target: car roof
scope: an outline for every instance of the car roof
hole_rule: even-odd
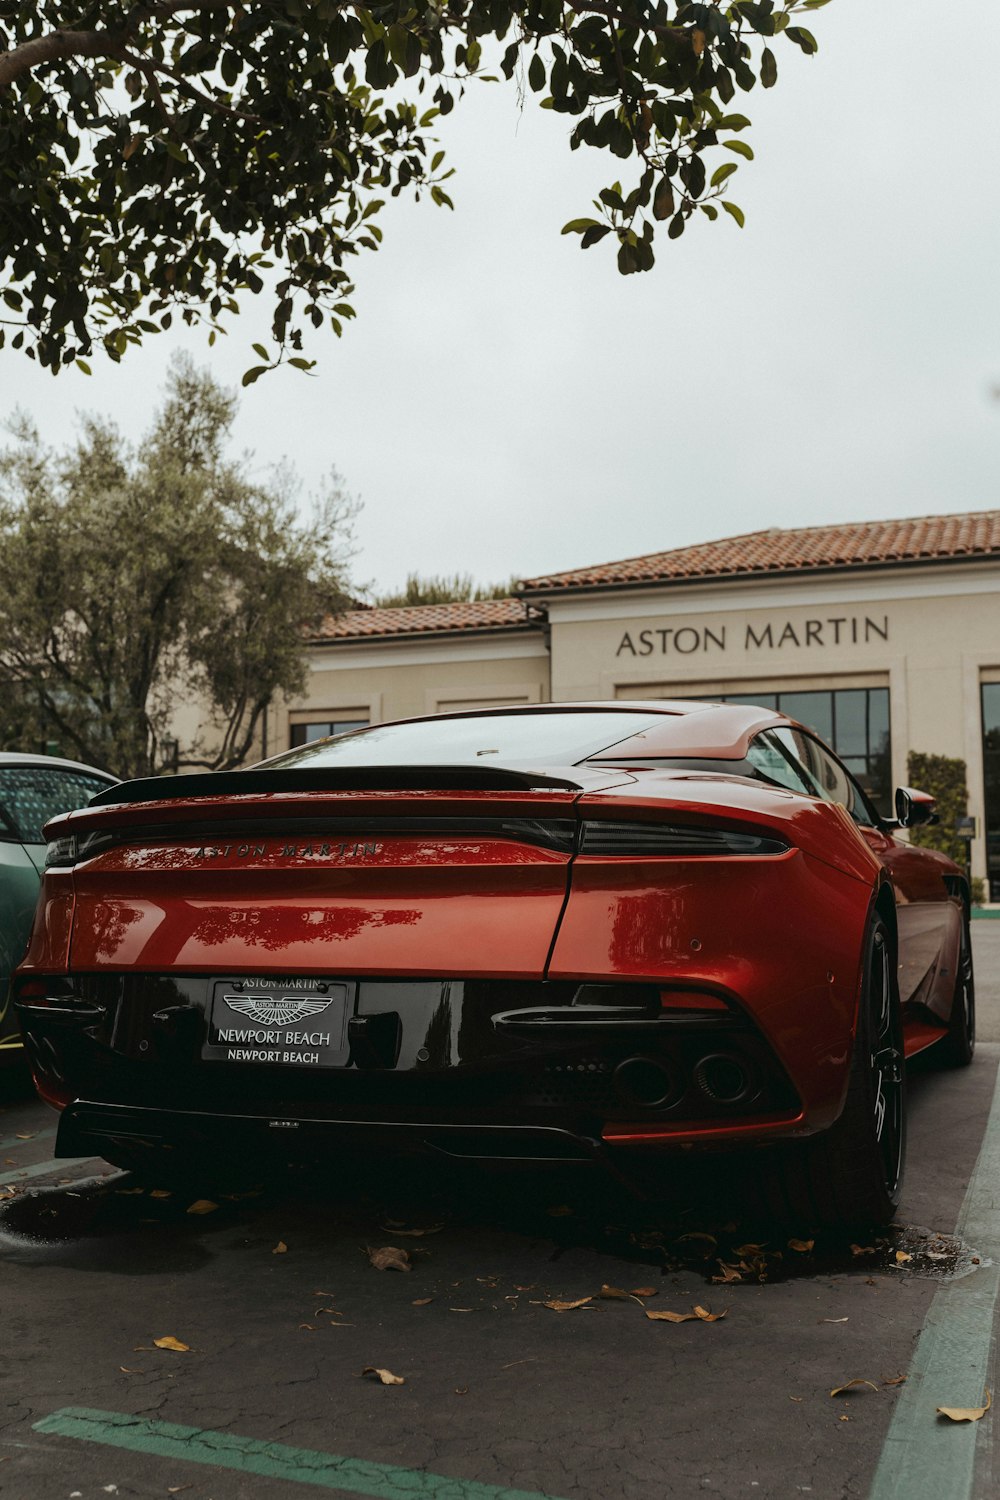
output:
[[[765,728],[796,723],[786,716],[759,705],[700,700],[668,699],[615,699],[514,705],[462,710],[392,721],[398,724],[479,717],[502,717],[595,712],[652,715],[662,720],[586,758],[591,761],[633,759],[706,757],[716,759],[744,759],[752,736]],[[363,737],[367,729],[359,729],[350,733]]]
[[[60,757],[16,752],[0,752],[0,768],[17,766],[28,767],[53,767],[84,772],[107,781],[111,785],[119,779],[107,772],[86,764]]]
[[[660,716],[663,721],[598,754],[593,758],[632,756],[688,756],[705,755],[723,758],[742,758],[751,735],[765,727],[793,722],[783,715],[760,705],[701,700],[665,699],[616,699],[509,706],[492,709],[458,712],[440,717],[464,717],[482,713],[488,715],[590,712],[615,712]]]

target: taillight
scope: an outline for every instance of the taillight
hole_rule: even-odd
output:
[[[778,839],[720,827],[672,825],[655,822],[623,822],[587,820],[581,826],[580,852],[585,855],[635,856],[654,855],[704,856],[709,855],[773,855],[787,852],[789,845]]]
[[[114,834],[106,831],[95,831],[85,835],[70,834],[58,837],[49,842],[46,849],[45,864],[46,869],[71,867],[110,846],[116,841]]]

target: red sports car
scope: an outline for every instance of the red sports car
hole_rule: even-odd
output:
[[[374,726],[307,745],[244,771],[123,783],[48,825],[48,864],[30,947],[16,983],[19,1015],[40,1094],[61,1112],[56,1155],[94,1154],[142,1170],[207,1157],[314,1156],[354,1142],[408,1144],[462,1157],[606,1161],[641,1173],[652,1157],[705,1148],[749,1151],[775,1213],[817,1226],[888,1222],[898,1201],[905,1143],[904,1058],[932,1044],[953,1065],[970,1062],[975,1032],[966,875],[945,855],[902,842],[895,829],[933,818],[931,799],[901,788],[894,820],[883,819],[835,755],[806,729],[764,708],[695,702],[612,702],[464,712]]]

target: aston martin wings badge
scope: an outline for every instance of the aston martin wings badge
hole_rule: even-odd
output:
[[[225,1003],[229,1008],[266,1027],[288,1025],[318,1014],[327,1009],[332,1000],[305,999],[289,996],[276,999],[266,995],[224,995]]]

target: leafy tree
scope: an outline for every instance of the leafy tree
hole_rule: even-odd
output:
[[[968,844],[955,833],[957,818],[966,816],[968,799],[966,762],[962,759],[914,751],[909,751],[907,769],[910,784],[936,798],[939,824],[915,826],[911,831],[911,841],[916,845],[939,850],[964,867],[968,858]]]
[[[631,187],[615,182],[600,192],[596,213],[565,225],[586,248],[607,237],[623,275],[650,269],[657,223],[675,239],[698,211],[714,219],[719,205],[741,226],[743,213],[726,195],[730,176],[754,151],[740,135],[750,121],[731,105],[735,96],[778,78],[772,41],[779,33],[809,55],[817,49],[812,34],[792,19],[828,0],[733,0],[729,3],[647,0],[390,0],[366,8],[349,0],[39,0],[0,5],[0,280],[11,343],[53,370],[84,358],[98,342],[114,360],[178,316],[210,325],[210,342],[246,291],[273,293],[272,349],[260,344],[246,383],[283,358],[304,368],[303,331],[328,323],[338,335],[352,313],[349,265],[361,249],[375,250],[382,234],[375,221],[386,196],[412,191],[450,208],[442,151],[434,149],[433,121],[451,111],[467,80],[479,72],[485,48],[508,80],[572,122],[569,145],[601,149],[635,168]]]
[[[232,768],[248,756],[272,694],[301,692],[305,683],[304,629],[345,606],[343,546],[352,507],[335,483],[307,519],[299,518],[291,476],[279,473],[268,486],[250,479],[246,463],[228,460],[223,447],[234,413],[234,398],[182,359],[174,364],[164,404],[141,443],[132,449],[110,423],[89,416],[75,447],[65,453],[46,450],[29,422],[19,420],[12,445],[0,459],[0,740],[26,749],[52,742],[65,753],[127,777],[175,767]],[[201,703],[209,718],[176,744],[178,714],[190,720]]]
[[[373,601],[377,607],[403,607],[506,598],[514,593],[514,580],[494,585],[476,585],[470,574],[438,575],[423,576],[416,573],[409,573],[402,590],[377,595]]]

